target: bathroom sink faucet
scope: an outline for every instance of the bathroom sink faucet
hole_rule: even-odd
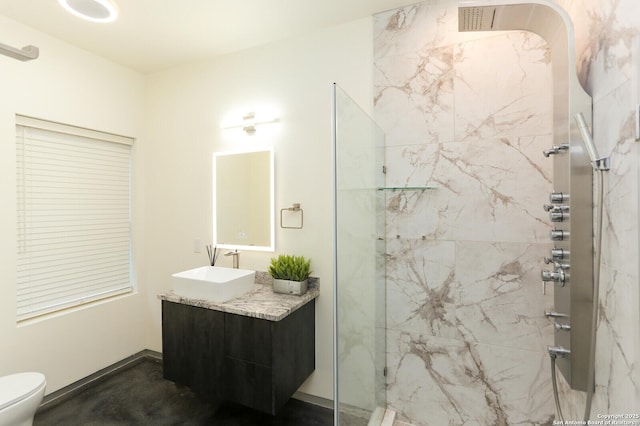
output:
[[[239,267],[239,256],[240,252],[237,250],[233,251],[230,251],[225,253],[224,255],[227,256],[233,256],[233,268],[238,269]]]

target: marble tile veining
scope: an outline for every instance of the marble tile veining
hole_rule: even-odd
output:
[[[391,331],[390,336],[389,365],[388,384],[389,403],[397,412],[399,420],[407,421],[417,426],[444,425],[507,425],[511,424],[534,425],[551,425],[554,416],[549,409],[552,400],[548,370],[548,357],[544,354],[486,345],[473,344],[459,340],[425,336],[417,332]]]
[[[389,406],[397,411],[399,420],[416,425],[542,425],[551,424],[554,419],[546,345],[553,342],[553,327],[542,313],[552,302],[552,288],[543,296],[539,280],[542,259],[548,253],[550,222],[542,207],[552,189],[552,163],[540,153],[552,144],[551,111],[551,68],[547,44],[538,36],[527,32],[457,33],[457,1],[436,0],[382,13],[374,19],[375,51],[375,117],[386,133],[387,185],[396,187],[432,185],[438,189],[426,191],[399,191],[386,193],[387,327],[387,394]]]
[[[280,320],[319,296],[319,284],[318,279],[310,276],[308,291],[302,296],[274,293],[270,282],[266,283],[260,283],[265,281],[263,276],[256,274],[256,283],[250,292],[238,298],[220,303],[207,300],[186,298],[176,294],[172,291],[158,295],[158,299],[224,312],[273,321]]]
[[[550,134],[552,115],[551,68],[549,60],[549,52],[546,42],[535,34],[524,32],[508,32],[508,34],[460,43],[455,51],[455,124],[456,140]]]
[[[435,0],[377,14],[374,19],[374,83],[375,117],[386,133],[387,186],[436,185],[434,191],[400,191],[386,194],[388,312],[387,316],[388,402],[398,413],[399,420],[418,425],[553,424],[555,411],[550,389],[549,359],[544,348],[553,338],[553,330],[541,314],[552,305],[551,295],[542,296],[537,276],[548,242],[549,221],[541,207],[553,187],[551,165],[539,152],[552,144],[552,88],[550,56],[544,39],[527,32],[489,33],[457,33],[457,1]],[[633,0],[554,0],[569,13],[573,22],[579,79],[594,101],[593,137],[602,155],[612,154],[612,170],[606,175],[602,276],[596,360],[596,389],[591,419],[600,414],[635,413],[640,405],[640,290],[638,286],[638,143],[633,140],[634,112],[640,99],[640,2]],[[583,419],[585,393],[570,390],[561,377],[561,400],[567,420]]]
[[[387,148],[388,178],[389,186],[406,186],[435,185],[437,190],[420,192],[413,191],[389,192],[387,207],[387,237],[399,236],[407,238],[416,238],[424,235],[430,238],[450,240],[497,241],[527,242],[532,241],[548,241],[550,226],[547,215],[540,206],[551,187],[551,163],[542,159],[541,151],[552,139],[547,135],[458,142],[391,147]]]

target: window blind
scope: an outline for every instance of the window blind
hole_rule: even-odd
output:
[[[131,291],[130,172],[131,139],[72,127],[18,116],[16,125],[18,249],[17,272],[17,319],[21,320]]]

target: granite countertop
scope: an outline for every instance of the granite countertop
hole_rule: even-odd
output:
[[[310,277],[308,283],[308,291],[302,295],[294,295],[273,293],[271,277],[267,273],[256,272],[256,279],[253,289],[248,293],[238,298],[223,302],[215,302],[203,299],[192,299],[175,294],[172,290],[158,295],[159,299],[218,311],[273,321],[279,321],[306,304],[319,296],[319,280],[315,277]]]

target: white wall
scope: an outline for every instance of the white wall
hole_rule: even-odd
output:
[[[3,43],[20,47],[31,43],[41,48],[40,59],[25,63],[0,56],[2,102],[0,106],[0,168],[1,226],[0,260],[0,375],[27,370],[42,371],[47,377],[49,393],[145,348],[161,351],[161,312],[157,294],[170,288],[170,273],[205,264],[207,255],[193,253],[193,239],[201,239],[203,245],[211,241],[211,158],[213,152],[273,145],[276,159],[276,210],[300,201],[305,211],[304,230],[276,230],[276,253],[243,252],[240,257],[241,267],[266,270],[270,257],[281,252],[310,256],[315,275],[321,278],[321,295],[317,302],[316,371],[301,390],[322,397],[332,398],[332,195],[331,82],[337,82],[368,111],[372,106],[372,22],[370,18],[209,61],[180,67],[146,77],[0,16]],[[14,117],[16,113],[134,137],[134,257],[137,293],[84,309],[20,325],[15,322],[15,278],[16,250]],[[249,137],[240,132],[220,130],[220,123],[232,112],[243,113],[257,105],[272,105],[279,111],[280,122]],[[221,258],[222,265],[230,259]]]
[[[153,318],[151,349],[161,350],[161,322],[160,302],[152,295],[169,289],[171,273],[206,264],[206,252],[193,254],[193,239],[200,239],[204,245],[212,241],[211,174],[213,152],[273,145],[275,154],[276,212],[298,201],[304,210],[304,230],[276,229],[276,253],[243,252],[240,256],[240,267],[266,271],[271,256],[282,253],[304,255],[311,258],[314,275],[320,277],[321,293],[316,305],[316,371],[300,390],[325,398],[332,398],[332,203],[331,82],[337,82],[357,101],[370,111],[372,100],[372,21],[367,18],[298,38],[279,42],[209,61],[176,68],[149,76],[143,138],[148,142],[140,147],[144,165],[146,274],[151,290],[148,299]],[[277,109],[280,120],[277,124],[259,128],[254,135],[248,136],[237,130],[222,130],[219,125],[234,111],[237,118],[259,105],[269,105]],[[230,265],[230,258],[220,257],[220,265]]]
[[[1,42],[16,47],[32,44],[40,48],[40,58],[30,62],[22,62],[0,55],[0,97],[0,200],[0,296],[0,375],[29,370],[42,371],[47,377],[47,392],[53,391],[147,347],[146,332],[149,328],[149,316],[140,316],[146,293],[144,286],[140,285],[138,293],[87,309],[78,310],[36,322],[18,325],[15,318],[15,276],[16,262],[15,117],[16,113],[129,136],[138,136],[144,95],[145,80],[143,76],[16,23],[0,16]]]

